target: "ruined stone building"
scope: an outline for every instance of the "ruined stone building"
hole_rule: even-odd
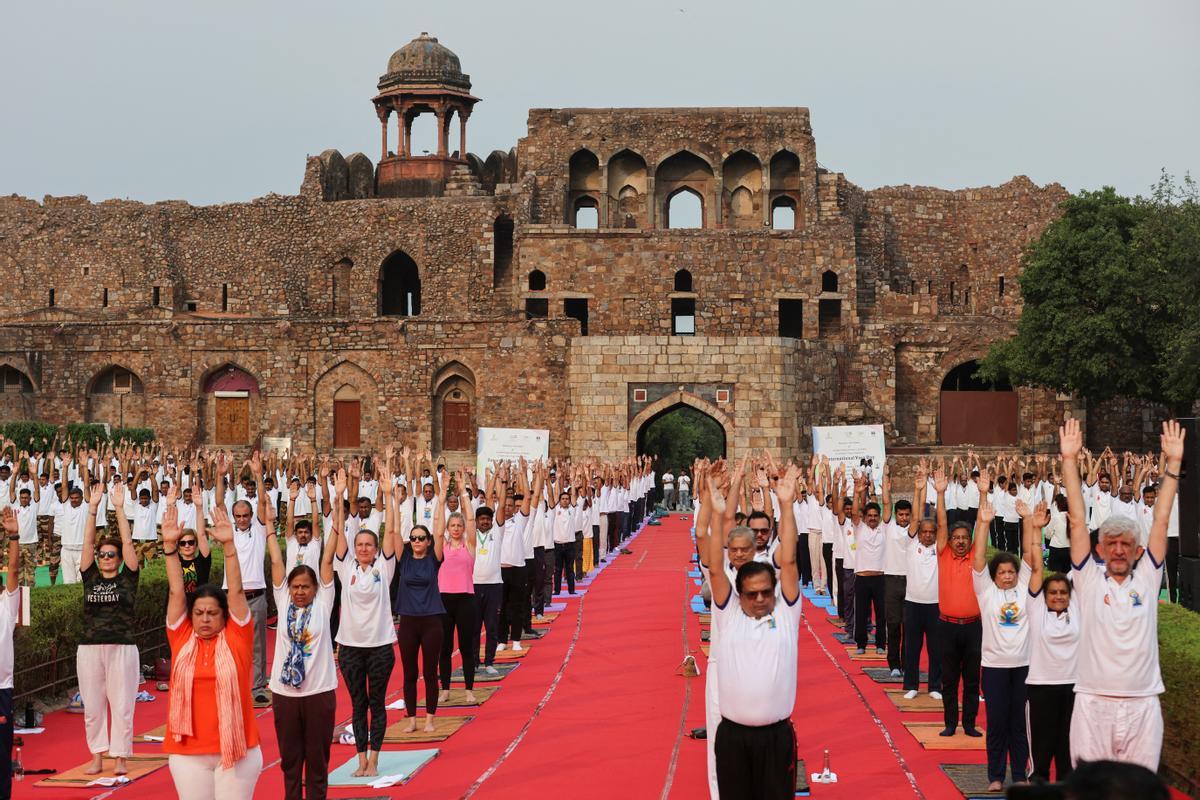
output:
[[[89,201],[84,197],[0,198],[0,273],[3,277],[0,418],[153,426],[161,440],[243,446],[274,436],[291,437],[295,449],[361,448],[389,441],[426,442],[452,458],[475,452],[477,426],[549,428],[552,455],[619,456],[632,452],[645,423],[683,403],[719,420],[731,449],[766,446],[793,453],[808,449],[811,424],[884,423],[891,447],[928,447],[965,442],[1043,447],[1054,444],[1053,416],[1072,403],[1049,392],[977,384],[972,361],[1013,329],[1020,303],[1017,281],[1021,249],[1053,219],[1066,190],[1017,177],[1002,186],[956,191],[901,186],[867,191],[821,166],[807,108],[694,108],[532,109],[526,135],[511,149],[481,157],[467,151],[467,123],[478,101],[456,55],[424,33],[391,56],[373,101],[382,141],[377,159],[330,150],[308,160],[299,194],[201,208],[182,202]],[[414,118],[429,114],[437,118],[437,152],[413,154],[409,132]],[[700,227],[677,227],[689,202]]]

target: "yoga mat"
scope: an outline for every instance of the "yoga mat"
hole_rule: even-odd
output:
[[[886,694],[900,712],[932,712],[941,713],[943,709],[943,701],[932,698],[929,694],[922,692],[910,700],[904,698],[905,690],[887,689]]]
[[[699,615],[699,621],[701,625],[711,625],[711,612],[706,612]]]
[[[544,608],[545,612],[560,612],[566,610],[566,603],[552,603],[547,604]]]
[[[845,628],[845,621],[839,617],[835,606],[831,605],[826,608],[827,613],[831,618],[829,621],[834,625],[840,628]]]
[[[807,598],[807,602],[815,607],[823,609],[827,609],[831,607],[831,601],[826,597],[817,596],[819,597]]]
[[[434,720],[435,732],[429,733],[423,730],[425,716],[417,717],[417,729],[411,733],[404,733],[403,728],[408,724],[408,718],[391,724],[385,729],[384,743],[403,744],[437,742],[444,741],[473,719],[473,716],[435,716]],[[350,730],[350,722],[334,727],[333,742],[338,743],[343,732]],[[380,775],[389,774],[384,772],[381,765]]]
[[[532,649],[532,645],[523,643],[521,651],[516,651],[510,648],[503,650],[498,650],[495,655],[495,662],[502,662],[515,661],[525,657]],[[476,675],[481,670],[476,668]]]
[[[1005,796],[1005,791],[993,792],[986,791],[989,784],[987,777],[987,764],[941,764],[940,768],[962,793],[969,800],[976,798],[997,798]],[[1006,781],[1006,787],[1011,783]]]
[[[690,601],[690,608],[697,613],[703,613],[708,612],[708,608],[705,606],[703,598],[699,595],[695,595]]]
[[[863,672],[870,677],[877,683],[890,684],[902,684],[904,679],[902,677],[891,677],[890,670],[886,667],[875,667],[863,666]],[[919,681],[923,683],[927,682],[928,677],[926,671],[920,673]]]
[[[423,749],[421,750],[385,750],[380,752],[378,763],[379,776],[369,777],[352,777],[351,773],[358,769],[358,756],[354,755],[344,763],[329,774],[328,783],[329,787],[361,787],[368,786],[383,776],[394,775],[402,775],[403,779],[396,785],[402,785],[411,779],[413,775],[440,753],[439,749]]]
[[[473,704],[466,702],[465,695],[465,689],[458,687],[451,687],[448,700],[438,702],[439,711],[444,708],[477,707],[487,702],[500,688],[499,686],[489,686],[487,687],[476,687],[472,690],[477,701]],[[423,695],[417,703],[420,708],[424,708],[424,700]],[[476,671],[481,673],[483,669],[481,665]]]
[[[540,621],[535,617],[532,624],[536,627],[537,626],[548,625],[559,617],[559,612],[549,612],[549,611],[544,614],[542,619]]]
[[[965,735],[959,727],[953,736],[943,737],[938,734],[945,728],[944,722],[904,722],[903,724],[925,749],[934,750],[986,750],[986,736],[972,737]],[[980,732],[984,732],[984,728],[979,728]]]
[[[854,643],[854,638],[842,630],[834,630],[833,634],[834,638],[839,642],[845,645],[849,645]]]
[[[702,630],[700,633],[700,639],[702,642],[706,642],[710,641],[710,630]]]
[[[521,641],[537,641],[552,630],[548,627],[539,628],[538,633],[529,632],[529,631],[523,633],[521,637]],[[481,652],[485,645],[481,643]]]
[[[136,744],[140,743],[145,744],[160,744],[165,740],[166,732],[166,725],[164,724],[134,736],[132,741]],[[147,739],[147,736],[158,738]]]
[[[809,776],[804,759],[797,759],[796,766],[796,771],[795,796],[810,796]]]
[[[861,654],[857,653],[855,647],[852,645],[847,647],[847,651],[852,661],[879,661],[886,662],[887,657],[885,653],[881,654],[876,652],[874,649],[868,648],[866,652]]]
[[[587,589],[579,588],[578,585],[573,595],[568,592],[558,592],[553,595],[554,600],[562,601],[577,597],[583,596],[587,593]]]
[[[475,677],[476,683],[483,682],[493,682],[501,680],[520,665],[519,661],[515,662],[497,663],[493,666],[495,666],[499,674],[494,676],[488,674],[482,670],[477,670]],[[451,677],[453,681],[461,682],[463,679],[463,675],[461,667],[453,670]]]
[[[103,758],[103,771],[95,775],[86,775],[85,771],[90,765],[90,760],[76,767],[38,781],[34,786],[51,788],[58,787],[86,787],[93,781],[99,778],[110,778],[115,777],[113,770],[116,760],[107,757]],[[131,781],[137,780],[167,765],[167,755],[133,754],[127,758],[128,773],[124,777]]]
[[[688,571],[687,576],[693,578],[698,578],[702,577],[702,572],[698,569],[692,569]]]

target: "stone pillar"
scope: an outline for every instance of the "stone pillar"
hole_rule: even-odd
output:
[[[403,116],[403,130],[402,141],[403,147],[401,155],[407,157],[411,157],[411,132],[412,118],[406,110]]]
[[[646,205],[646,227],[651,228],[656,227],[656,219],[657,199],[654,176],[647,170],[645,203]]]
[[[612,221],[609,216],[609,204],[610,200],[608,186],[607,160],[601,167],[601,185],[598,214],[598,227],[604,228],[613,226]]]
[[[768,228],[772,227],[771,195],[770,184],[769,162],[762,164],[762,188],[760,194],[762,205],[762,215],[763,225]]]
[[[465,161],[467,153],[467,144],[466,131],[467,115],[463,113],[463,109],[459,109],[458,112],[460,123],[460,146],[459,148],[460,158]]]
[[[381,121],[381,154],[380,159],[381,161],[387,157],[388,150],[387,146],[388,142],[388,131],[389,111],[385,108],[381,108],[377,110]]]
[[[438,136],[437,155],[442,158],[446,158],[448,154],[447,136],[448,112],[446,108],[440,108],[435,112],[438,128]]]

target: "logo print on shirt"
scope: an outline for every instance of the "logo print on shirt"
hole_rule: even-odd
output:
[[[1131,591],[1129,594],[1133,607],[1139,607],[1143,605],[1143,602],[1140,594],[1136,591]]]
[[[1015,627],[1019,624],[1021,610],[1019,605],[1015,600],[1001,604],[999,612],[999,625],[1006,627]]]

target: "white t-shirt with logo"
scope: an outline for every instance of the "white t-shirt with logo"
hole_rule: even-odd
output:
[[[501,561],[502,541],[504,534],[504,527],[494,525],[487,533],[477,530],[475,556],[473,571],[473,584],[502,584]]]
[[[340,622],[336,640],[339,644],[356,647],[377,647],[391,644],[397,640],[393,622],[390,586],[396,563],[395,556],[384,556],[381,551],[372,563],[363,568],[351,551],[344,557],[334,556],[334,567],[341,583]]]
[[[0,589],[0,689],[13,689],[14,658],[13,643],[14,630],[18,619],[21,594],[19,590],[15,592]]]
[[[910,537],[906,535],[903,544],[905,560],[905,573],[907,577],[905,596],[906,601],[923,604],[935,604],[939,602],[938,585],[938,561],[935,542],[927,547],[921,544],[916,537]]]
[[[1089,556],[1083,563],[1073,567],[1073,583],[1081,617],[1082,636],[1078,647],[1078,672],[1075,691],[1081,693],[1125,697],[1153,696],[1164,692],[1159,666],[1157,637],[1158,599],[1163,573],[1163,564],[1156,564],[1147,550],[1122,583],[1106,575],[1105,564]]]
[[[981,571],[973,571],[973,584],[980,610],[983,628],[981,665],[986,667],[1005,668],[1027,666],[1029,662],[1028,584],[1032,573],[1028,565],[1022,560],[1016,584],[1012,589],[1000,589],[991,578],[987,566]]]
[[[1027,684],[1074,684],[1077,676],[1077,656],[1080,637],[1080,617],[1076,594],[1072,593],[1067,610],[1060,614],[1047,608],[1044,588],[1035,595],[1031,594],[1027,609],[1029,616],[1030,660]]]
[[[337,670],[334,662],[330,624],[330,618],[334,597],[334,583],[321,584],[310,606],[306,640],[303,645],[305,674],[300,686],[294,688],[280,680],[284,665],[292,649],[292,642],[289,635],[288,614],[290,603],[289,589],[286,582],[273,588],[278,614],[275,649],[269,684],[270,691],[274,694],[296,697],[313,695],[336,689],[338,684]]]
[[[802,603],[799,596],[794,604],[787,603],[777,585],[775,611],[761,619],[751,618],[743,611],[736,592],[731,592],[724,607],[713,603],[713,630],[720,630],[721,646],[714,649],[718,666],[717,693],[722,716],[741,725],[765,726],[790,717],[795,705],[798,634]]]

